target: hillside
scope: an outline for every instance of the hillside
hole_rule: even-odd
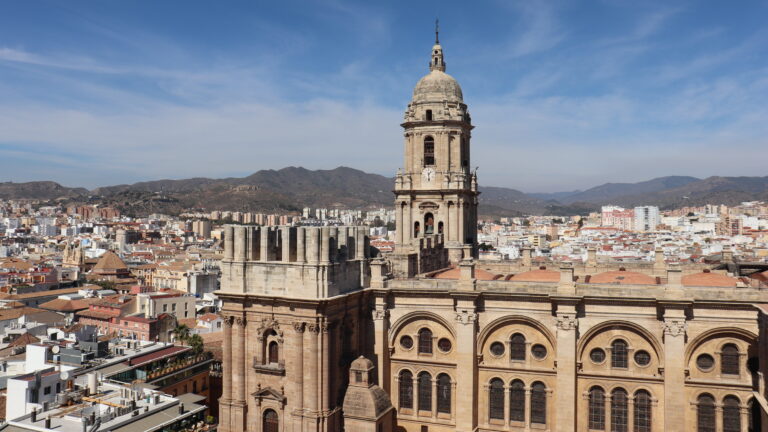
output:
[[[391,206],[394,198],[392,191],[394,179],[346,167],[340,167],[330,170],[309,170],[299,167],[288,167],[278,170],[262,170],[246,177],[215,179],[201,177],[177,180],[161,180],[102,187],[89,191],[83,188],[71,188],[49,181],[22,183],[0,183],[0,199],[35,199],[45,201],[57,200],[66,204],[93,203],[115,207],[129,215],[143,215],[156,212],[174,214],[189,210],[213,211],[218,210],[275,212],[298,211],[305,206],[366,209]],[[720,204],[733,205],[743,201],[757,200],[768,201],[768,177],[710,177],[702,180],[691,177],[670,176],[637,183],[609,183],[582,191],[541,194],[526,194],[515,189],[487,186],[480,186],[480,214],[484,216],[557,215],[585,214],[607,204],[614,204],[630,207],[637,205],[657,205],[663,209],[689,205]]]

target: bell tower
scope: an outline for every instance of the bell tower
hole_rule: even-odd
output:
[[[420,253],[425,244],[424,239],[431,239],[430,246],[440,241],[448,251],[448,259],[454,264],[464,258],[473,258],[476,253],[476,234],[478,193],[476,173],[470,170],[471,119],[458,82],[445,72],[446,64],[436,28],[436,39],[431,51],[429,73],[418,82],[413,92],[413,96],[405,112],[403,127],[405,139],[403,169],[398,171],[395,184],[397,229],[396,254]]]

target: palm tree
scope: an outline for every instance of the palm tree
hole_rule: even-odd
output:
[[[177,340],[181,342],[186,342],[189,338],[191,333],[190,329],[187,325],[183,324],[179,324],[174,328],[173,332]]]
[[[204,348],[204,342],[202,338],[199,334],[192,334],[187,340],[188,345],[192,348],[195,354],[198,354],[202,352]]]

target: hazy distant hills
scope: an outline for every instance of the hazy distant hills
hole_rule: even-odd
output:
[[[20,199],[57,200],[63,203],[98,203],[117,207],[126,214],[145,214],[154,212],[175,213],[190,209],[248,211],[294,211],[306,206],[317,207],[367,208],[392,206],[394,179],[345,167],[328,170],[309,170],[299,167],[288,167],[278,170],[262,170],[244,178],[161,180],[102,187],[89,191],[83,188],[70,188],[48,181],[21,183],[0,183],[0,199]],[[514,189],[498,187],[480,187],[480,213],[486,215],[553,214],[557,215],[582,214],[599,209],[600,205],[613,204],[629,207],[637,205],[657,205],[665,209],[687,205],[722,204],[732,205],[744,201],[759,200],[768,202],[768,177],[711,177],[704,179],[680,176],[670,176],[637,183],[608,183],[583,191],[534,194],[526,194]]]

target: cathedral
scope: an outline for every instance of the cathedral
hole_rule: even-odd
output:
[[[430,52],[429,73],[418,81],[404,116],[404,162],[395,179],[396,247],[385,255],[370,246],[365,227],[226,226],[221,289],[225,325],[223,394],[220,403],[220,430],[227,432],[359,432],[585,431],[646,432],[679,431],[720,432],[760,431],[767,424],[764,374],[768,366],[768,292],[744,284],[733,271],[733,258],[726,252],[720,265],[666,263],[659,249],[653,262],[616,262],[600,260],[592,249],[584,262],[533,262],[529,248],[516,260],[486,262],[477,258],[477,172],[471,169],[471,118],[458,82],[448,74],[442,46],[437,39]]]

